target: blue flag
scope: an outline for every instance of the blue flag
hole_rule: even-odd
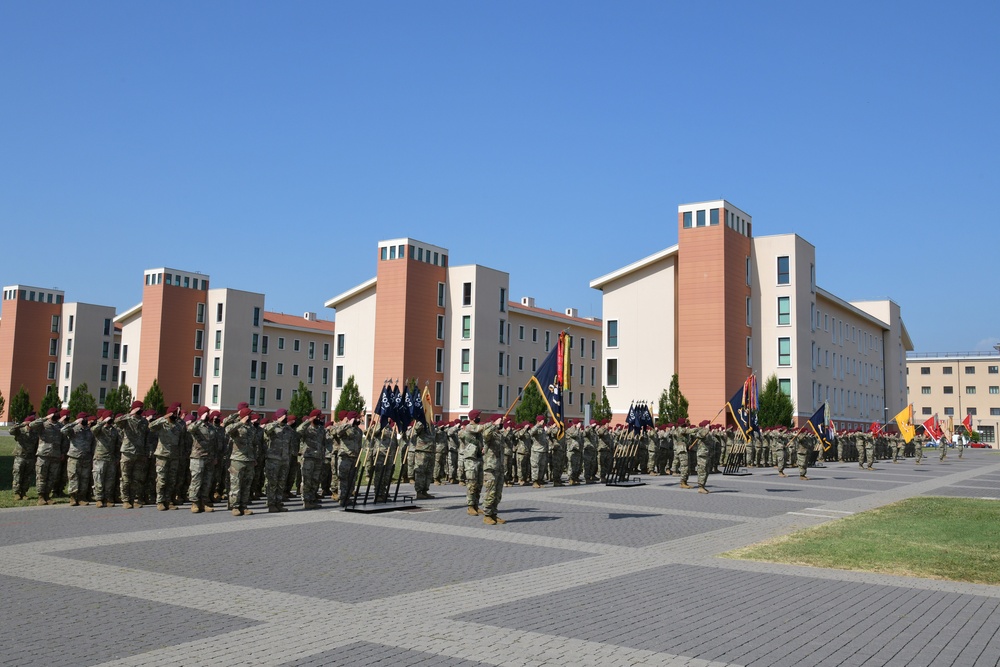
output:
[[[561,426],[564,424],[564,418],[561,369],[561,345],[555,345],[537,369],[532,379],[537,385],[548,406],[552,419]]]
[[[808,423],[814,433],[818,438],[822,444],[825,450],[829,449],[832,444],[829,437],[829,433],[827,425],[828,420],[826,415],[827,407],[824,403],[809,419]]]
[[[740,387],[733,396],[727,403],[727,407],[745,441],[750,439],[751,424],[749,412],[745,409],[743,397],[744,393],[744,387]]]
[[[388,420],[391,416],[392,409],[390,392],[387,385],[384,385],[381,392],[373,412],[379,415],[380,419],[380,427],[385,427]]]

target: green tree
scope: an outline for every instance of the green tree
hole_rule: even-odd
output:
[[[548,407],[541,393],[538,389],[534,382],[529,382],[527,386],[523,391],[517,406],[515,413],[517,420],[521,422],[533,422],[538,415],[544,415],[548,416]]]
[[[163,393],[156,379],[154,379],[143,400],[145,410],[154,410],[157,415],[163,415],[166,411],[166,405]]]
[[[600,401],[597,400],[596,393],[592,392],[590,401],[591,411],[591,419],[596,422],[604,420],[610,420],[613,416],[610,404],[606,392],[606,388],[602,386],[602,397]]]
[[[126,385],[120,385],[117,389],[113,389],[106,395],[105,399],[104,408],[115,414],[123,414],[129,411],[133,400],[132,394],[130,388]]]
[[[764,387],[759,396],[757,417],[759,426],[763,428],[775,426],[792,427],[793,423],[794,404],[791,398],[781,391],[776,375],[772,374],[766,381]]]
[[[342,389],[339,400],[334,411],[334,416],[338,415],[343,411],[354,411],[359,414],[363,414],[365,410],[365,400],[361,395],[354,376],[350,375],[347,379]]]
[[[36,412],[32,403],[31,404],[29,393],[22,384],[20,388],[11,400],[10,411],[10,417],[11,421],[20,423],[30,414]]]
[[[62,402],[58,395],[56,384],[51,384],[48,387],[45,395],[42,400],[40,409],[43,415],[53,408],[58,409],[62,409]]]
[[[289,407],[289,412],[300,419],[315,409],[312,393],[300,379],[297,390],[294,391]]]
[[[670,423],[675,423],[682,419],[688,418],[688,408],[689,404],[688,400],[684,397],[679,388],[679,377],[676,372],[672,376],[669,389],[664,389],[659,399],[656,423],[659,425]]]
[[[71,418],[82,412],[92,415],[96,414],[97,410],[97,402],[93,395],[89,393],[89,389],[86,383],[82,383],[71,392],[68,408]]]

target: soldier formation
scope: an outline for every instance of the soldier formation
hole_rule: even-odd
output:
[[[32,415],[9,430],[15,441],[13,484],[15,499],[25,499],[33,469],[40,505],[51,504],[53,495],[66,490],[72,505],[138,508],[150,503],[165,512],[189,503],[191,513],[211,512],[223,501],[234,516],[251,516],[250,503],[265,498],[268,512],[287,512],[286,502],[300,492],[303,509],[318,509],[326,497],[345,506],[362,488],[359,473],[379,502],[388,501],[395,471],[394,452],[399,452],[399,483],[413,483],[416,499],[431,499],[430,485],[459,484],[466,487],[468,515],[482,516],[489,526],[506,523],[497,513],[504,486],[554,487],[614,482],[638,474],[678,476],[681,488],[689,489],[692,471],[700,493],[708,493],[708,477],[722,466],[775,467],[782,478],[786,467],[797,467],[803,481],[813,460],[856,461],[862,469],[872,470],[876,459],[898,462],[912,456],[920,465],[928,438],[921,434],[906,444],[900,435],[854,431],[838,434],[833,444],[825,447],[809,429],[766,428],[747,440],[735,429],[705,421],[696,426],[687,422],[631,428],[602,421],[587,425],[569,419],[564,427],[540,415],[534,422],[520,422],[471,410],[467,421],[434,422],[417,420],[402,430],[391,419],[362,429],[363,414],[342,412],[328,424],[316,409],[299,422],[283,408],[267,420],[243,405],[226,417],[206,407],[185,414],[176,402],[160,417],[137,400],[126,415],[113,415],[105,409],[92,416],[51,409],[43,419]],[[940,449],[941,460],[947,455],[947,435]]]

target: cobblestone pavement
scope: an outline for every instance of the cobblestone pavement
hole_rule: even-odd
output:
[[[500,508],[507,525],[490,527],[466,513],[462,486],[434,486],[437,499],[421,502],[419,511],[365,514],[328,510],[234,517],[227,513],[201,514],[78,507],[40,507],[0,510],[0,665],[213,665],[435,665],[461,667],[468,665],[993,665],[1000,664],[1000,587],[722,559],[719,553],[917,495],[941,495],[999,499],[1000,458],[990,451],[970,450],[963,459],[925,459],[925,465],[880,463],[873,472],[836,462],[810,472],[810,482],[760,469],[745,477],[711,476],[709,495],[679,489],[676,477],[647,477],[645,486],[624,489],[590,485],[547,489],[507,488]]]

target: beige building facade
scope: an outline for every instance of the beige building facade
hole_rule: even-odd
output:
[[[914,408],[914,423],[921,423],[936,415],[942,422],[952,418],[956,427],[969,415],[973,429],[979,432],[983,442],[997,446],[997,435],[1000,430],[1000,354],[993,352],[967,352],[963,353],[910,353],[906,359],[907,395]]]

